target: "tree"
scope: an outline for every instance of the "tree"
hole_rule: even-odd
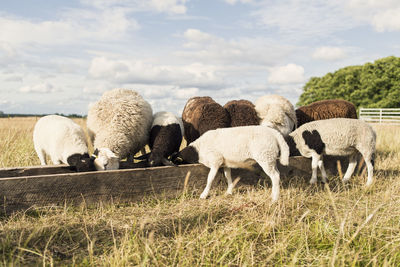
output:
[[[362,107],[366,107],[393,108],[400,107],[400,58],[392,56],[377,60],[373,63],[367,63],[361,66],[351,66],[340,69],[333,73],[329,73],[322,77],[313,77],[307,82],[303,88],[303,92],[299,99],[298,106],[306,105],[319,100],[330,99],[334,98],[347,100],[355,104],[357,108]]]

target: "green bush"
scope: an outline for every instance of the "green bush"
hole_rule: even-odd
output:
[[[392,56],[377,60],[373,63],[367,63],[361,66],[351,66],[340,69],[333,73],[329,73],[322,77],[313,77],[307,82],[303,88],[303,92],[299,99],[297,106],[303,106],[319,100],[330,99],[342,99],[347,100],[355,104],[357,108],[362,107],[396,108],[400,106],[400,58]]]

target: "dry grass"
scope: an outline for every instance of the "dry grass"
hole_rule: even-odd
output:
[[[97,207],[67,207],[35,209],[0,218],[0,248],[2,265],[25,265],[30,264],[96,266],[129,266],[133,265],[156,266],[184,266],[215,265],[232,266],[263,265],[366,266],[400,266],[400,183],[399,178],[400,162],[400,126],[376,126],[378,135],[375,183],[371,189],[364,188],[366,176],[354,176],[349,184],[343,186],[338,177],[330,177],[329,186],[318,185],[310,186],[305,179],[296,177],[282,181],[281,197],[277,204],[270,204],[270,185],[239,186],[231,197],[223,195],[226,186],[213,185],[211,199],[201,200],[190,191],[175,199],[149,198],[140,203],[103,205],[99,203]],[[0,121],[1,150],[15,151],[1,156],[1,166],[16,166],[37,164],[31,140],[32,121],[14,123],[11,119],[6,126]]]

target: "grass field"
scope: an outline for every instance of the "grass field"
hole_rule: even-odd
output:
[[[330,177],[329,186],[307,184],[309,178],[294,177],[282,181],[281,196],[277,204],[270,204],[270,183],[247,186],[239,185],[232,196],[224,196],[225,184],[212,186],[211,198],[201,201],[197,195],[189,191],[174,199],[148,198],[139,203],[99,205],[95,207],[71,206],[34,209],[0,218],[0,265],[29,265],[130,266],[134,265],[153,266],[228,266],[271,265],[286,266],[290,265],[339,266],[400,266],[400,137],[400,126],[377,125],[376,129],[378,137],[375,170],[376,183],[368,190],[364,188],[366,176],[353,176],[349,184],[343,185],[338,177]],[[40,163],[33,149],[32,134],[35,118],[0,119],[0,167],[36,165]],[[84,120],[77,121],[84,126]]]

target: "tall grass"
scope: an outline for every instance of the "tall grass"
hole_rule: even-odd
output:
[[[281,197],[276,205],[270,203],[270,184],[238,185],[232,196],[225,196],[226,185],[214,184],[209,200],[199,200],[197,194],[189,190],[174,199],[166,199],[161,196],[148,198],[139,203],[121,204],[108,204],[100,203],[95,207],[80,206],[48,207],[33,209],[0,218],[0,262],[4,265],[26,265],[31,264],[97,266],[204,266],[218,265],[229,266],[269,265],[360,266],[398,266],[400,262],[400,201],[399,160],[400,143],[398,139],[400,126],[376,126],[378,133],[375,184],[369,190],[364,187],[366,175],[353,176],[349,184],[343,185],[338,177],[330,177],[329,185],[318,184],[313,186],[308,184],[309,177],[291,177],[282,180]],[[32,123],[24,130],[22,126],[17,134],[1,130],[1,139],[7,139],[9,135],[19,136],[19,140],[24,140],[32,153],[32,145],[29,141]],[[12,152],[4,165],[12,166],[20,165]],[[11,148],[24,157],[29,157],[16,148]],[[30,163],[35,163],[33,154]],[[21,141],[14,140],[10,145]],[[7,144],[2,143],[2,150]]]

